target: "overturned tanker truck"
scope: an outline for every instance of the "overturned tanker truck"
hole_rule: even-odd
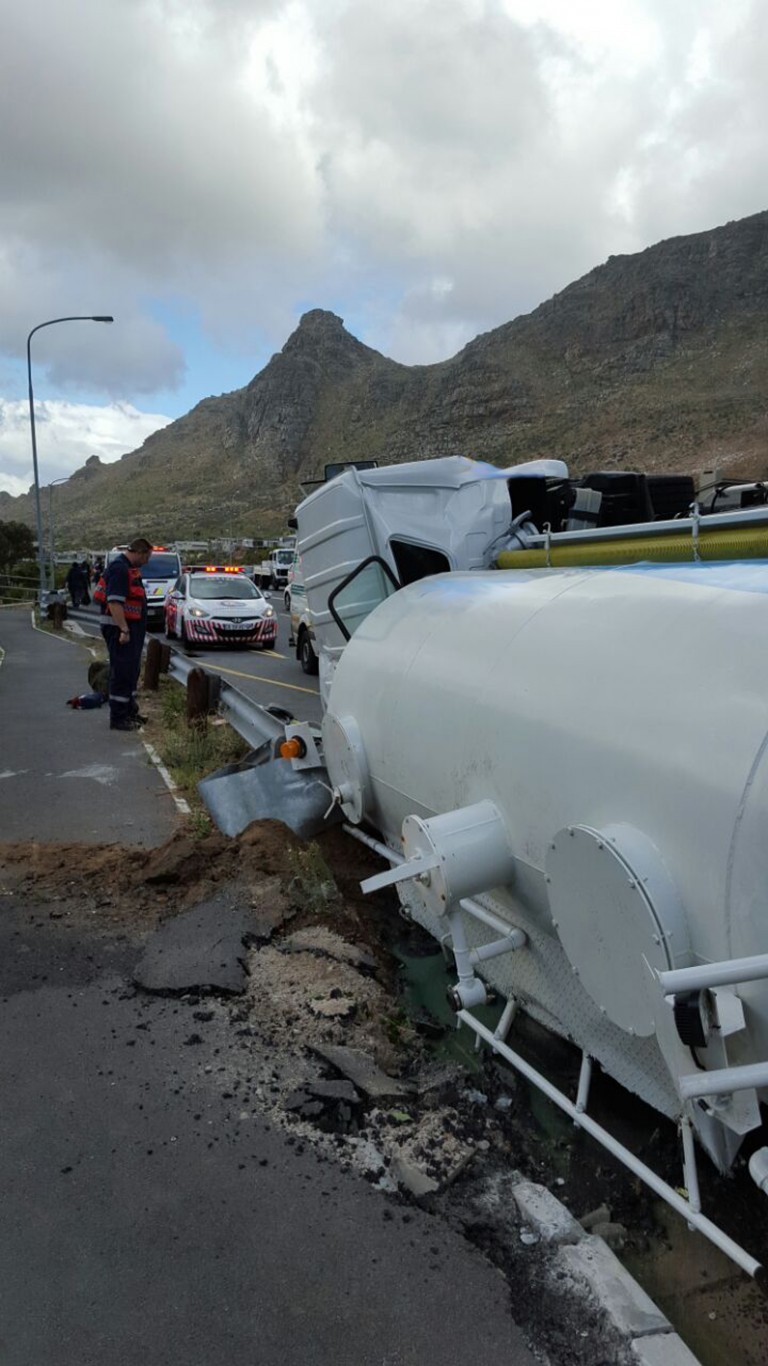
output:
[[[724,1173],[748,1134],[754,1182],[768,1191],[768,1148],[757,1143],[768,1086],[768,512],[761,485],[740,492],[737,511],[695,501],[692,481],[606,475],[574,484],[561,461],[536,461],[507,470],[453,457],[366,471],[350,469],[312,493],[297,509],[297,540],[320,659],[323,733],[294,723],[275,747],[294,774],[328,783],[333,814],[389,865],[363,887],[395,886],[405,912],[453,949],[456,975],[450,998],[460,1021],[545,1093],[751,1275],[763,1278],[763,1267],[700,1210],[695,1138]],[[593,1063],[680,1125],[684,1193],[668,1185],[587,1113]],[[577,1045],[583,1054],[577,1095],[567,1097],[514,1051],[512,1025],[518,1007]],[[507,1001],[498,1026],[490,1031],[472,1012],[495,992]]]

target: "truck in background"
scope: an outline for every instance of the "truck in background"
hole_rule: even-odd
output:
[[[288,582],[288,575],[293,563],[294,553],[294,546],[284,546],[273,549],[261,563],[254,565],[252,573],[253,582],[263,590],[284,590]]]

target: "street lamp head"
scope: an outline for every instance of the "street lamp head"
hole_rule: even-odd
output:
[[[115,320],[112,316],[106,315],[93,315],[90,320],[100,322],[107,323],[111,323]]]

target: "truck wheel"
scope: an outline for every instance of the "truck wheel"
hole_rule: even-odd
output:
[[[303,672],[308,675],[317,675],[319,668],[319,663],[312,644],[309,634],[305,631],[301,636],[299,643],[299,658]]]

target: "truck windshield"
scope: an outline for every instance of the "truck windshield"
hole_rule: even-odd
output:
[[[277,552],[277,562],[280,564],[290,565],[292,563],[294,551],[290,550],[282,550]]]
[[[179,557],[174,554],[160,554],[156,553],[151,555],[146,565],[141,568],[141,575],[143,580],[160,579],[176,579],[180,572],[180,566]]]

